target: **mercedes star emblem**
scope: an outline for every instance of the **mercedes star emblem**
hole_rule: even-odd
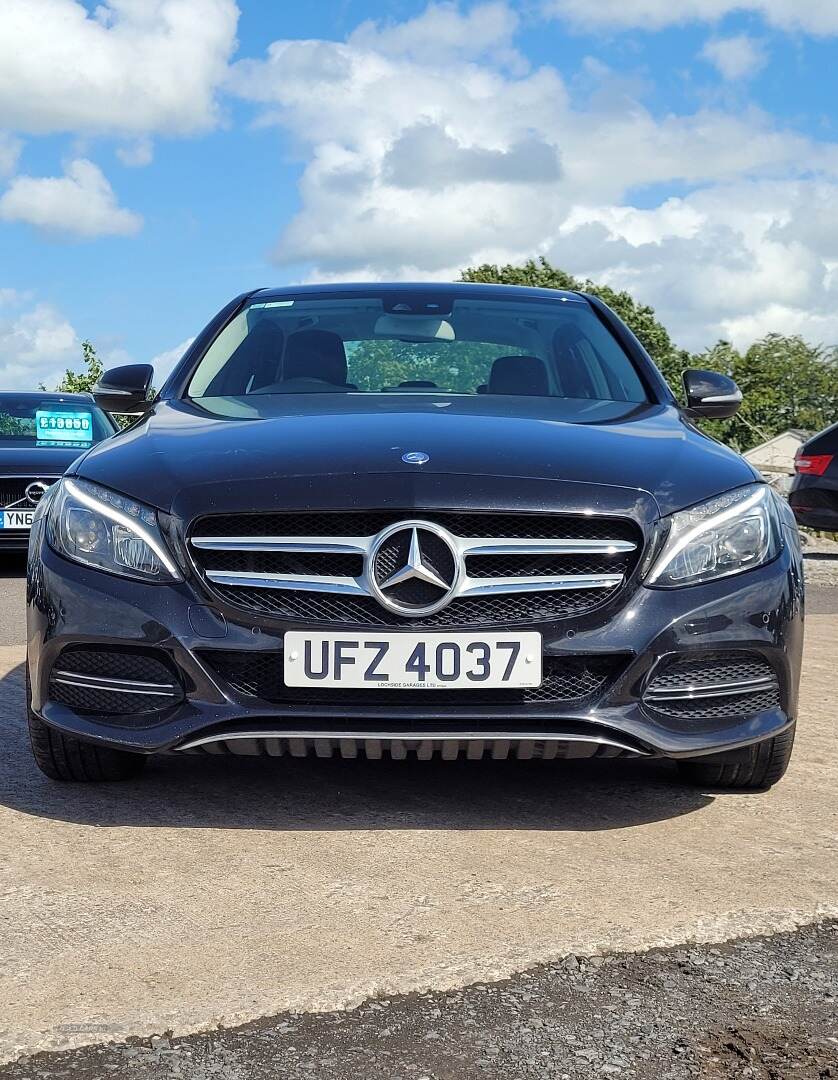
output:
[[[395,524],[380,532],[372,545],[367,570],[367,577],[371,592],[384,607],[396,613],[412,616],[429,615],[446,606],[453,597],[463,576],[463,566],[456,542],[445,529],[431,522],[408,521]]]

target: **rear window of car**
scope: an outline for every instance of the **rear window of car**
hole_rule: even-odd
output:
[[[222,329],[195,369],[187,391],[191,397],[313,393],[414,394],[480,394],[509,397],[530,396],[644,403],[648,398],[642,378],[625,350],[584,299],[560,297],[540,300],[435,297],[431,294],[411,294],[405,298],[344,296],[275,300],[254,300]]]
[[[114,433],[114,428],[103,412],[90,402],[67,399],[63,400],[35,395],[0,395],[0,444],[13,442],[50,446],[77,446],[81,449],[101,440]]]

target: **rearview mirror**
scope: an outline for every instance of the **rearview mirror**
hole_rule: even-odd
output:
[[[153,366],[146,364],[134,364],[122,366],[105,371],[93,389],[94,398],[98,406],[108,413],[140,415],[146,412],[149,406],[149,391],[153,376]]]
[[[375,334],[387,337],[394,337],[407,340],[434,340],[455,341],[455,332],[451,323],[438,317],[394,314],[384,314],[377,319],[374,330]]]
[[[687,405],[684,411],[689,417],[721,419],[732,416],[738,409],[742,401],[742,394],[737,385],[731,378],[722,374],[702,369],[687,369],[683,374],[683,381]]]

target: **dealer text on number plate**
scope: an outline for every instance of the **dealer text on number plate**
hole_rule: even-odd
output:
[[[393,689],[493,688],[538,687],[542,678],[541,634],[535,632],[514,634],[452,634],[371,633],[359,635],[293,631],[286,633],[284,639],[284,679],[287,686],[382,687]]]

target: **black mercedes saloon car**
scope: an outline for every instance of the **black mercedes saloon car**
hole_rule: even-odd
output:
[[[818,530],[838,531],[838,423],[809,438],[799,450],[794,463],[795,475],[789,495],[789,501],[797,521],[800,525]]]
[[[689,369],[680,405],[637,339],[599,299],[579,293],[462,283],[323,286],[254,290],[235,299],[202,331],[156,397],[149,392],[151,369],[139,364],[108,371],[94,393],[102,409],[139,415],[130,427],[83,455],[39,503],[32,528],[28,572],[29,725],[36,763],[56,780],[128,778],[154,753],[431,759],[649,757],[674,759],[688,779],[702,784],[761,789],[780,779],[792,753],[802,641],[803,585],[797,527],[788,508],[741,457],[700,432],[696,419],[731,415],[742,396],[726,376]]]
[[[0,552],[27,549],[34,510],[46,491],[85,450],[118,430],[112,419],[97,406],[90,394],[1,392],[0,397]]]

